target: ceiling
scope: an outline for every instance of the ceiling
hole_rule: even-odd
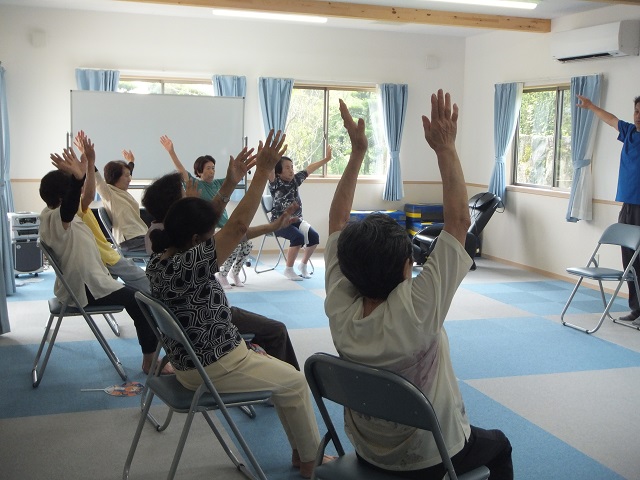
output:
[[[550,20],[567,15],[593,10],[615,4],[640,5],[640,0],[538,0],[538,7],[533,10],[521,10],[493,7],[485,7],[417,0],[343,0],[339,2],[316,0],[137,0],[0,0],[0,5],[12,5],[107,12],[117,12],[207,18],[212,18],[211,7],[240,9],[243,5],[258,10],[277,12],[310,13],[329,17],[326,25],[342,28],[348,28],[457,36],[464,37],[486,32],[488,28],[540,32],[550,31]]]

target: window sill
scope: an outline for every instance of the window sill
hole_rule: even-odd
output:
[[[570,199],[570,192],[562,190],[542,187],[532,187],[520,185],[509,185],[506,187],[507,191],[511,191],[515,192],[536,195],[547,196]]]

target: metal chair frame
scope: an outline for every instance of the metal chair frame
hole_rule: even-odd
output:
[[[98,216],[108,234],[108,239],[119,254],[123,257],[141,261],[146,265],[150,257],[150,255],[145,251],[130,251],[122,249],[113,232],[113,225],[109,214],[106,208],[104,206],[98,208]]]
[[[254,271],[258,274],[274,270],[278,267],[282,258],[287,258],[284,250],[287,241],[285,238],[282,244],[275,232],[271,232],[264,235],[263,236],[255,262]],[[271,237],[274,238],[279,249],[278,258],[276,262],[273,266],[265,268],[259,270],[258,268],[264,245],[267,238]],[[261,206],[267,221],[270,222],[269,214],[272,210],[273,206],[273,197],[269,194],[263,194],[261,201]],[[310,274],[314,273],[315,269],[311,260],[308,261],[311,268]]]
[[[374,469],[358,460],[354,452],[346,455],[324,401],[326,399],[363,414],[396,423],[431,431],[450,480],[485,480],[489,478],[489,469],[483,466],[457,476],[451,462],[436,414],[430,401],[419,388],[403,377],[391,371],[364,365],[349,361],[324,353],[316,353],[306,360],[304,370],[310,388],[327,429],[319,447],[312,479],[325,480],[346,480],[351,479],[390,480],[400,478],[391,472]],[[323,464],[322,462],[325,450],[329,442],[333,442],[339,456],[336,460]]]
[[[250,479],[266,480],[266,476],[229,413],[228,408],[248,406],[267,402],[271,396],[271,391],[246,392],[227,394],[219,394],[197,357],[190,341],[173,313],[161,302],[141,292],[136,292],[135,296],[145,316],[160,340],[146,381],[145,390],[142,397],[142,413],[124,466],[123,479],[128,479],[133,458],[145,423],[149,419],[158,432],[166,429],[174,412],[188,414],[186,419],[167,478],[171,480],[175,475],[193,419],[197,412],[202,414],[225,452],[233,462],[237,469]],[[165,336],[179,342],[186,350],[203,380],[203,384],[195,391],[188,390],[180,384],[174,375],[159,376],[160,367],[156,369]],[[219,410],[236,440],[253,468],[253,472],[232,452],[209,413],[213,410]],[[170,409],[164,424],[160,425],[149,412],[154,396],[158,396]]]
[[[113,351],[92,317],[95,314],[102,314],[116,336],[120,335],[118,323],[112,315],[123,311],[124,306],[120,305],[96,306],[89,306],[81,307],[79,301],[67,282],[55,254],[47,244],[40,239],[39,246],[54,270],[56,276],[70,296],[69,301],[61,302],[55,297],[48,300],[50,315],[42,339],[35,358],[32,370],[33,388],[37,388],[41,381],[58,334],[63,318],[71,316],[82,316],[103,349],[116,370],[122,379],[126,380],[127,376],[120,361]],[[43,361],[39,364],[46,342],[49,343],[45,353]],[[51,333],[54,318],[58,319]]]
[[[570,267],[565,270],[570,274],[578,276],[579,278],[570,295],[568,300],[563,309],[560,318],[563,325],[591,334],[597,331],[607,317],[615,323],[640,330],[640,327],[619,321],[610,315],[610,310],[623,284],[629,281],[634,283],[637,298],[640,298],[637,273],[632,265],[640,253],[640,226],[617,223],[609,226],[603,233],[585,267]],[[595,327],[590,329],[565,321],[564,317],[578,289],[585,278],[597,281],[604,309]],[[633,257],[624,270],[604,267],[600,266],[598,253],[602,245],[610,245],[628,248],[634,251]],[[617,286],[607,302],[603,285],[603,281],[617,281]]]

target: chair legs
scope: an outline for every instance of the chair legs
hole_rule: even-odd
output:
[[[38,350],[36,355],[32,369],[32,381],[33,388],[38,387],[41,381],[58,334],[64,315],[64,307],[58,317],[52,334],[51,329],[55,315],[51,314],[48,321]],[[102,333],[89,315],[82,315],[96,338],[116,370],[123,380],[127,380],[127,376],[121,363],[107,342]],[[47,341],[49,345],[46,350],[42,363],[39,365],[44,348]],[[105,314],[105,317],[109,323],[112,329],[114,328]],[[114,318],[113,320],[117,330],[117,323]]]
[[[121,337],[120,336],[119,326],[113,314],[103,314],[103,315],[109,326],[113,332],[117,337]]]
[[[264,235],[257,255],[254,270],[258,274],[273,270],[277,268],[282,258],[286,256],[283,247],[278,238],[272,235]],[[278,259],[275,264],[271,267],[264,268],[259,270],[258,268],[264,245],[267,237],[272,236],[278,245],[279,251]]]
[[[584,327],[565,321],[564,316],[578,289],[582,282],[583,278],[581,276],[571,293],[569,298],[562,311],[560,318],[563,325],[590,334],[596,332],[602,325],[606,317],[612,320],[613,322],[618,323],[609,313],[621,287],[624,282],[620,281],[617,286],[609,301],[607,303],[603,286],[601,281],[598,281],[601,298],[605,308],[596,325],[593,329],[588,329]],[[636,328],[630,325],[632,328]],[[638,288],[636,284],[636,289]]]
[[[235,424],[232,420],[228,423],[241,447],[255,471],[256,476],[247,467],[232,451],[207,411],[200,411],[204,417],[225,452],[239,471],[251,480],[268,480]],[[146,420],[149,419],[157,431],[163,431],[169,424],[173,414],[171,407],[164,423],[161,427],[150,412],[150,408],[154,396],[153,392],[146,392],[141,415],[125,464],[123,472],[123,480],[128,480],[132,463]],[[194,396],[191,410],[187,415],[168,475],[166,480],[172,480],[175,476],[194,417],[197,412],[193,405],[197,404],[200,394],[206,389],[202,388]],[[226,419],[229,415],[228,410],[220,411]]]

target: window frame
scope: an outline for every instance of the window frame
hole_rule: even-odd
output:
[[[160,93],[148,93],[146,94],[166,95],[165,88],[166,84],[202,85],[211,86],[212,91],[211,95],[206,96],[213,96],[213,84],[211,78],[201,78],[170,76],[144,75],[121,74],[118,82],[143,82],[152,84],[155,83],[160,83]],[[126,94],[130,92],[122,92]]]
[[[520,111],[518,114],[518,120],[515,127],[511,156],[512,160],[511,185],[517,187],[544,190],[549,190],[564,193],[569,193],[571,187],[564,188],[559,186],[561,161],[560,153],[562,144],[563,108],[563,102],[568,94],[570,98],[570,82],[557,82],[557,83],[542,85],[530,85],[524,87],[522,93],[523,97],[528,93],[550,91],[554,91],[556,95],[554,119],[553,162],[553,172],[552,185],[548,185],[529,183],[518,181],[517,175],[518,171],[520,127]]]
[[[378,85],[365,85],[322,83],[317,83],[305,81],[294,81],[293,89],[310,90],[319,90],[323,91],[323,100],[324,108],[322,121],[323,125],[323,133],[322,137],[324,155],[326,154],[329,132],[329,96],[331,91],[348,91],[361,92],[361,91],[374,93],[379,95]],[[326,164],[309,176],[309,178],[322,178],[333,179],[340,178],[342,174],[327,174],[328,169]],[[384,172],[374,175],[361,174],[359,177],[369,179],[380,179],[386,177]],[[386,138],[385,141],[385,148],[384,157],[381,161],[383,166],[388,164],[389,154],[386,145]]]

